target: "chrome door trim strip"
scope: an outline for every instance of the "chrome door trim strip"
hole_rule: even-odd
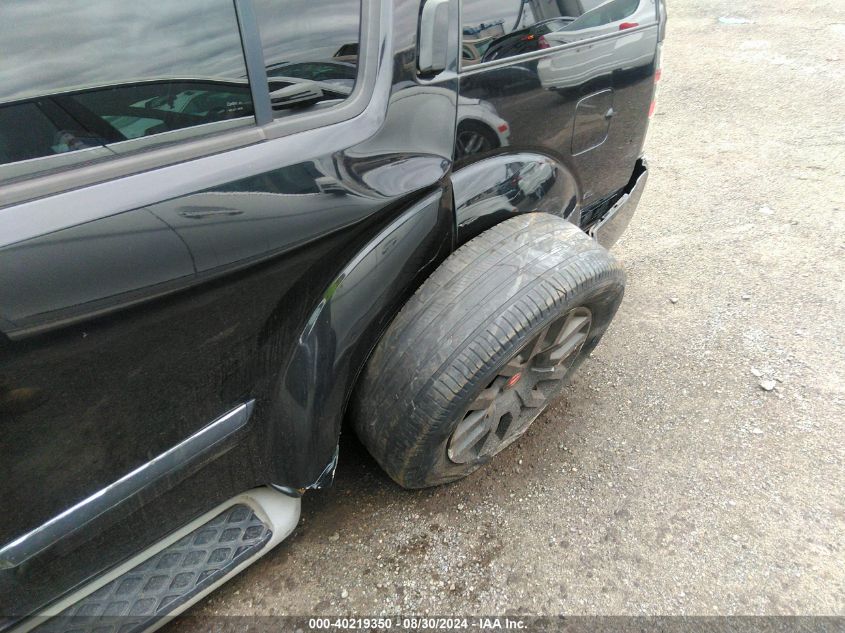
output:
[[[179,474],[179,480],[196,471],[212,459],[230,450],[235,443],[225,441],[247,424],[254,407],[254,399],[229,411],[183,441],[39,526],[2,547],[0,551],[0,569],[14,568],[80,531],[104,515],[134,509],[143,505],[172,488],[176,480],[172,475]],[[139,502],[129,507],[131,501]],[[87,540],[96,534],[89,534]]]

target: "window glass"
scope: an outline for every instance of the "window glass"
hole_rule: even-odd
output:
[[[466,68],[476,64],[533,52],[587,37],[593,37],[618,30],[618,22],[635,13],[640,5],[649,4],[643,0],[463,0],[463,40],[462,67]]]
[[[276,116],[287,116],[303,108],[321,104],[325,107],[342,102],[353,90],[357,79],[361,2],[354,0],[253,0],[260,33],[274,112]]]
[[[102,140],[80,127],[69,117],[64,116],[61,111],[54,111],[51,118],[40,108],[38,102],[24,102],[0,108],[0,163],[18,162],[42,156],[46,153],[61,153],[99,146]]]
[[[103,0],[1,0],[0,5],[0,164],[48,157],[238,118],[246,125],[252,122],[253,109],[233,0],[148,0],[141,2]]]

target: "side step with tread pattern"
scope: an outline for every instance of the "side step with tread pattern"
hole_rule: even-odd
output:
[[[293,531],[299,519],[300,500],[263,488],[239,496],[200,518],[165,540],[29,621],[17,630],[45,633],[135,633],[153,630],[190,606],[264,554]]]

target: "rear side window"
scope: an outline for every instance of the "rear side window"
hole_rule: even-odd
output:
[[[344,101],[353,91],[358,77],[358,60],[361,20],[361,0],[253,0],[257,19],[275,117],[288,116],[308,106],[328,107]]]
[[[252,123],[253,107],[233,0],[146,0],[139,2],[104,0],[3,0],[0,4],[0,180],[74,163],[71,154],[78,153],[79,161],[131,151],[138,148]]]

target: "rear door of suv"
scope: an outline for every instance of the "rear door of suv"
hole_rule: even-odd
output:
[[[313,452],[288,445],[270,430],[280,422],[271,403],[287,386],[276,383],[313,311],[332,291],[342,269],[375,235],[417,200],[447,194],[457,98],[454,83],[420,86],[415,70],[417,6],[376,0],[153,0],[141,3],[95,0],[57,4],[47,0],[11,0],[0,5],[0,494],[0,613],[8,623],[29,615],[239,492],[267,482],[296,488],[315,481],[333,458],[334,444],[322,440],[336,431],[313,432]],[[104,507],[119,482],[246,401],[256,403],[251,423],[206,453],[182,461],[175,470]],[[420,270],[444,255],[422,242],[402,255]],[[452,219],[444,227],[432,220],[426,232],[446,231],[436,242],[450,249]],[[296,425],[296,411],[285,411],[281,423]]]

